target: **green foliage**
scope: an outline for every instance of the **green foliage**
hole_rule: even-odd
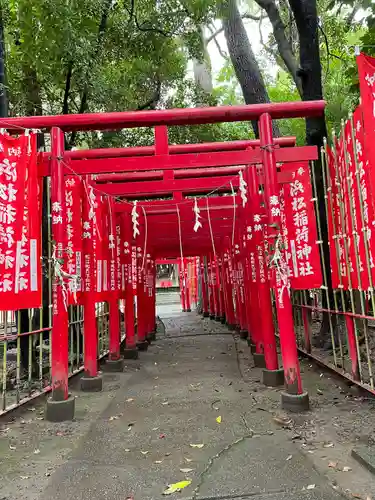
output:
[[[32,2],[25,0],[0,0],[4,18],[7,79],[10,115],[41,113],[55,114],[65,112],[76,113],[81,109],[85,94],[87,99],[86,111],[92,112],[146,109],[157,107],[183,107],[201,105],[231,105],[243,103],[242,93],[230,62],[226,59],[216,79],[213,94],[209,96],[197,88],[187,71],[189,58],[203,60],[201,29],[219,17],[222,0],[95,0],[40,0]],[[327,102],[327,123],[329,130],[338,129],[341,119],[346,117],[359,101],[354,51],[347,48],[358,44],[367,46],[366,52],[375,54],[375,5],[369,0],[317,0],[322,29],[320,34],[324,95]],[[220,125],[170,128],[170,142],[175,143],[241,139],[252,137],[252,129],[248,123],[232,123]],[[266,65],[260,61],[271,101],[299,100],[298,94],[275,49],[275,41],[271,35],[267,43],[270,54]],[[153,143],[153,132],[150,128],[98,134],[79,134],[77,144],[86,147],[148,145]],[[295,135],[299,144],[304,143],[305,125],[303,120],[289,120],[279,122],[282,135]],[[282,17],[286,25],[286,33],[293,46],[293,50],[298,54],[298,38],[285,2],[280,2]],[[260,10],[253,0],[242,0],[241,11],[258,15]],[[268,68],[275,62],[281,66],[275,79],[267,74]]]

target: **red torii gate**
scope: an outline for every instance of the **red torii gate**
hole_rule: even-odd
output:
[[[0,119],[0,126],[15,132],[20,128],[51,129],[51,151],[48,161],[44,162],[41,175],[51,175],[51,201],[58,203],[65,209],[64,188],[64,174],[70,173],[64,165],[64,159],[73,163],[73,172],[80,175],[159,170],[163,171],[163,181],[123,182],[117,185],[104,178],[98,180],[102,189],[109,194],[124,195],[124,189],[129,198],[138,199],[140,194],[134,193],[134,189],[143,189],[143,195],[173,193],[175,202],[181,199],[184,192],[206,192],[220,188],[212,178],[201,182],[199,175],[193,180],[201,184],[196,189],[190,179],[174,179],[174,171],[181,170],[238,165],[263,164],[266,201],[272,196],[277,196],[277,163],[288,161],[309,160],[316,159],[317,151],[312,148],[276,148],[272,136],[271,119],[317,116],[324,112],[324,101],[284,103],[212,108],[74,115],[23,117]],[[185,152],[170,154],[164,126],[199,124],[227,121],[259,120],[260,128],[260,147],[252,150],[244,149],[222,150],[211,152],[204,148],[204,152],[198,153]],[[102,130],[156,125],[155,151],[131,157],[110,155],[80,159],[79,152],[64,153],[64,132],[84,130]],[[52,382],[52,397],[47,404],[47,417],[51,419],[71,418],[74,411],[74,402],[68,393],[68,350],[67,341],[68,321],[67,312],[63,304],[63,291],[57,279],[53,283]],[[277,305],[286,389],[282,396],[283,405],[299,405],[305,408],[308,404],[308,395],[302,391],[292,317],[291,303],[287,289],[276,279],[276,294],[283,298]],[[92,380],[91,389],[101,388],[94,365],[96,361],[96,346],[90,331],[95,331],[95,315],[89,293],[85,293],[85,377]],[[273,367],[268,372],[278,372],[275,342],[268,332],[264,332],[264,357]],[[56,243],[57,258],[63,258],[64,225],[55,225],[53,229],[53,237]],[[280,226],[280,217],[271,213],[267,206],[268,220],[271,227]],[[111,337],[111,353],[117,355],[118,349],[113,331]],[[227,236],[231,225],[221,223],[222,234]],[[156,234],[152,233],[156,252],[158,248]],[[177,245],[170,247],[178,256]],[[114,321],[110,326],[115,330],[118,326]]]

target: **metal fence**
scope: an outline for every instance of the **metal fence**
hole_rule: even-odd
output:
[[[37,396],[42,393],[50,390],[51,376],[51,324],[50,319],[44,325],[42,311],[32,309],[13,312],[0,312],[0,367],[1,373],[0,384],[1,392],[0,415],[5,412]],[[83,370],[83,336],[84,330],[82,306],[69,306],[69,375],[71,376]],[[98,332],[98,353],[99,359],[108,353],[109,343],[109,310],[106,302],[96,303],[96,316]],[[122,324],[122,338],[125,329]]]

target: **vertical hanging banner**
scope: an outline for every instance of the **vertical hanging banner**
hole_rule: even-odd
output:
[[[366,152],[366,157],[369,174],[370,185],[372,186],[373,191],[372,195],[374,194],[375,186],[375,143],[374,139],[375,135],[375,58],[361,53],[356,59],[357,61],[361,101],[361,106],[363,114],[363,131],[362,136],[364,149]],[[373,195],[371,197],[373,208],[375,205],[375,201]]]
[[[83,291],[86,293],[94,293],[96,290],[96,242],[97,232],[96,219],[98,203],[97,201],[97,197],[93,188],[88,182],[88,177],[83,182],[83,192],[82,215],[83,224],[82,225],[82,236],[84,261],[83,286]]]
[[[361,211],[361,203],[356,174],[357,166],[357,160],[355,154],[355,147],[352,136],[352,122],[348,120],[346,123],[343,131],[346,151],[346,182],[350,196],[348,196],[349,206],[345,208],[348,209],[347,218],[350,222],[349,226],[352,230],[352,236],[349,241],[353,247],[351,250],[351,260],[354,257],[356,274],[352,281],[353,288],[359,288],[363,290],[368,290],[370,286],[370,280],[366,262],[365,238],[369,235],[364,233],[364,226],[362,222]],[[362,192],[362,197],[364,194],[365,202],[368,203],[366,188]],[[365,181],[364,172],[362,168],[362,177],[361,181]]]
[[[374,286],[375,282],[375,266],[374,262],[375,248],[375,215],[373,193],[375,188],[371,186],[370,169],[370,164],[368,158],[368,153],[365,149],[363,113],[362,106],[358,106],[354,112],[353,117],[353,122],[355,150],[357,157],[357,169],[358,173],[357,184],[357,189],[359,184],[360,196],[362,207],[363,224],[362,225],[362,232],[367,243],[365,246],[365,255],[361,255],[361,259],[366,269],[370,269],[371,280],[369,286]]]
[[[109,269],[108,280],[108,289],[111,294],[116,294],[117,297],[120,289],[118,286],[118,271],[117,267],[118,261],[117,243],[116,220],[114,209],[114,201],[112,197],[108,196],[106,201],[108,208],[108,226],[109,230],[108,241],[108,249],[109,253],[108,264]]]
[[[285,215],[284,239],[284,243],[286,247],[286,259],[292,288],[297,289],[320,288],[323,282],[322,277],[319,250],[317,242],[317,234],[314,204],[310,179],[309,165],[308,162],[296,162],[292,182],[284,185],[284,198],[283,202]],[[280,209],[279,200],[270,199],[271,209]]]
[[[358,289],[358,275],[356,261],[353,219],[351,213],[351,200],[353,200],[353,193],[349,190],[347,166],[348,159],[347,152],[345,145],[345,137],[341,136],[336,144],[336,152],[339,186],[340,205],[343,233],[343,241],[344,253],[347,264],[347,268],[348,282],[351,288]],[[349,191],[350,193],[350,200],[349,197]]]
[[[68,304],[73,305],[81,303],[82,281],[82,215],[82,181],[80,177],[76,176],[67,176],[65,179],[65,194],[67,221],[67,225],[66,229],[67,233],[67,264],[66,268],[67,272],[70,276],[68,279]]]
[[[343,278],[347,287],[347,267],[343,245],[341,216],[340,211],[340,197],[338,193],[339,180],[336,174],[335,163],[335,157],[331,149],[327,144],[326,148],[327,170],[327,205],[328,233],[330,253],[330,259],[332,283],[333,288],[338,288],[343,287]]]
[[[94,243],[94,248],[96,267],[95,275],[96,281],[97,300],[105,301],[107,297],[106,293],[108,289],[108,225],[108,207],[104,201],[104,197],[102,195],[96,194],[96,200],[97,198],[95,213],[96,229]]]
[[[121,216],[117,215],[115,220],[116,226],[116,250],[117,272],[117,289],[119,293],[120,298],[125,298],[125,293],[124,295],[125,290],[126,270],[125,262],[122,254],[122,250],[124,246],[122,229],[121,228],[122,220]]]
[[[21,308],[41,307],[41,183],[38,179],[37,172],[37,158],[36,135],[26,133],[17,138],[4,134],[0,134],[0,272],[2,279],[0,283],[0,310],[15,310]]]

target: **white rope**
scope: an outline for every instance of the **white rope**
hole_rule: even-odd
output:
[[[136,238],[136,236],[140,235],[139,227],[139,223],[138,219],[139,215],[137,211],[137,201],[135,200],[133,204],[133,207],[131,212],[131,216],[133,227],[133,238]]]
[[[64,271],[61,264],[59,260],[56,256],[56,246],[54,244],[51,258],[53,270],[54,270],[54,275],[58,281],[58,284],[61,286],[62,290],[63,301],[66,312],[68,308],[68,291],[64,280],[67,279],[72,285],[73,291],[72,289],[75,303],[77,300],[76,293],[78,288],[78,284],[79,276],[77,275],[71,275]]]
[[[194,205],[193,210],[195,214],[195,224],[193,229],[195,233],[196,231],[197,233],[198,229],[202,227],[202,224],[199,219],[201,219],[200,210],[198,206],[197,199],[195,196],[194,201]]]
[[[212,245],[215,258],[216,260],[216,252],[215,245],[214,241],[212,228],[211,221],[209,205],[209,198],[207,197],[206,199],[207,211],[209,226],[211,238]]]
[[[243,174],[241,169],[239,172],[239,189],[242,202],[244,208],[248,200],[247,195],[247,184],[243,177]]]
[[[279,295],[278,299],[281,306],[283,305],[283,294],[285,289],[287,289],[290,296],[290,282],[288,274],[288,268],[281,251],[282,237],[280,232],[275,243],[275,251],[269,263],[269,267],[274,267],[277,275],[279,276],[282,283],[282,287],[278,293]]]

